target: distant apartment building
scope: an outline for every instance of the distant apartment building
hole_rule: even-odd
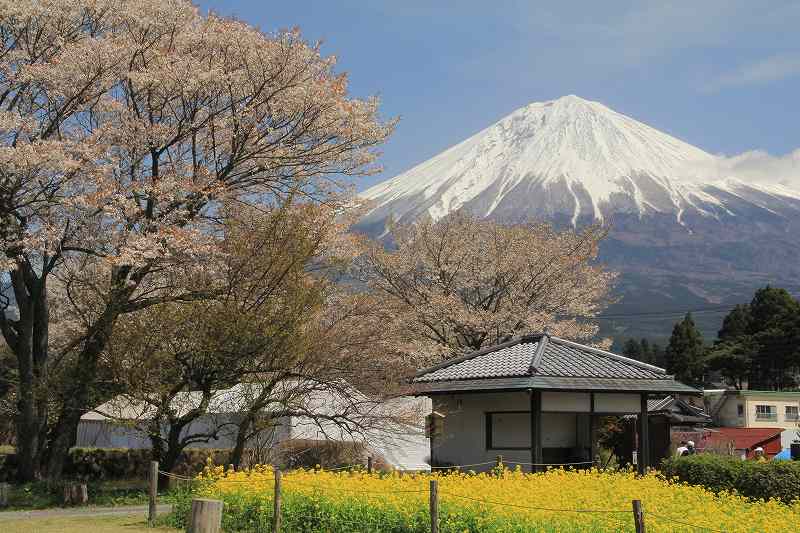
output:
[[[706,404],[716,424],[721,427],[744,428],[769,428],[782,429],[781,445],[787,448],[793,439],[798,438],[800,428],[800,392],[757,391],[753,390],[728,390],[726,391],[706,391]]]

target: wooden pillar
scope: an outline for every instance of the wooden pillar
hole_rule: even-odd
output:
[[[638,472],[642,474],[646,473],[647,469],[650,465],[649,454],[649,426],[647,405],[648,397],[647,392],[640,395],[641,400],[640,405],[640,413],[638,418],[639,422],[638,457]]]
[[[148,494],[149,498],[148,513],[148,523],[149,527],[154,527],[157,513],[157,498],[159,470],[159,463],[156,461],[151,461],[149,475],[149,489]]]
[[[272,533],[279,533],[281,529],[281,523],[282,491],[281,482],[282,476],[281,472],[278,468],[274,468],[274,487],[273,508]]]
[[[634,518],[635,532],[638,533],[646,533],[645,523],[644,519],[644,515],[641,504],[641,500],[632,500],[632,509]]]
[[[429,505],[431,524],[431,533],[439,533],[439,524],[438,501],[438,480],[432,479],[430,482]]]
[[[531,403],[530,409],[531,449],[531,464],[536,465],[543,463],[542,452],[542,440],[541,391],[536,390],[532,390],[530,395]],[[537,466],[532,466],[532,472],[538,471],[541,468]]]
[[[221,529],[223,502],[218,500],[196,498],[192,500],[189,520],[186,531],[188,533],[221,533]]]
[[[597,445],[597,423],[595,415],[595,397],[594,393],[590,393],[590,407],[589,422],[590,426],[589,430],[590,438],[590,460],[596,463],[600,462],[596,460],[599,451]],[[599,468],[600,464],[594,464]]]
[[[9,503],[10,484],[6,483],[0,483],[0,508],[8,507]]]

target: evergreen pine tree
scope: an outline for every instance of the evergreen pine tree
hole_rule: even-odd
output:
[[[632,338],[630,338],[624,343],[623,350],[623,355],[632,359],[638,360],[642,360],[642,355],[641,346],[639,342]]]
[[[692,384],[700,384],[703,380],[705,347],[701,332],[697,328],[691,314],[687,313],[684,319],[675,325],[665,355],[666,368],[669,373],[674,374],[677,380]]]
[[[651,346],[649,342],[646,338],[642,338],[640,341],[641,356],[640,360],[647,363],[652,364],[654,363],[654,359],[652,350]]]
[[[796,343],[798,327],[800,320],[800,302],[794,298],[784,289],[767,286],[758,290],[750,304],[751,318],[749,325],[750,340],[756,348],[750,363],[748,381],[751,389],[781,390],[794,387],[796,383],[797,367],[800,362],[800,352]],[[742,336],[741,340],[747,340],[747,336]]]
[[[724,319],[722,327],[718,333],[718,337],[719,341],[728,341],[749,333],[752,321],[752,317],[749,305],[737,305],[728,314]]]

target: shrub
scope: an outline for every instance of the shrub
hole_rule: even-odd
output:
[[[697,455],[666,459],[662,466],[662,475],[666,478],[704,487],[715,492],[728,491],[737,493],[748,498],[765,500],[775,498],[787,503],[800,499],[800,462],[790,461],[744,461],[733,457],[709,454],[699,454]]]
[[[64,472],[65,478],[89,481],[128,479],[143,479],[147,477],[152,452],[148,449],[72,448]],[[230,451],[215,449],[187,449],[182,454],[174,471],[178,475],[192,476],[201,472],[209,458],[215,463],[224,464],[228,462]],[[16,455],[0,455],[0,481],[14,481],[16,472]]]

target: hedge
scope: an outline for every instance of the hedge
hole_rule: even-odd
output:
[[[787,503],[800,499],[800,461],[745,461],[734,457],[710,454],[700,454],[667,459],[663,462],[661,472],[664,477],[693,485],[699,485],[715,492],[728,491],[737,493],[748,498],[768,500],[775,498]]]
[[[66,478],[92,481],[126,479],[143,479],[147,477],[150,462],[152,458],[150,449],[72,448],[64,472]],[[174,472],[181,475],[194,475],[202,471],[209,457],[215,464],[228,464],[230,450],[208,449],[188,449],[183,452]],[[0,455],[0,481],[13,481],[16,473],[16,456],[12,454]]]

